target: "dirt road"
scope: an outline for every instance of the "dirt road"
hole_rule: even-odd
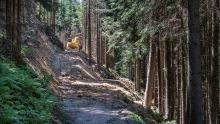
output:
[[[56,56],[58,57],[55,62],[55,66],[58,73],[59,87],[58,85],[59,91],[59,105],[61,108],[71,119],[67,121],[68,123],[79,124],[132,124],[133,122],[131,118],[131,111],[129,111],[129,101],[128,96],[130,96],[129,87],[127,87],[121,82],[117,80],[111,79],[104,79],[104,71],[93,71],[86,58],[84,54],[73,50],[66,50]]]

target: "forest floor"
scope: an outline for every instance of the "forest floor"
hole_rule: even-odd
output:
[[[100,71],[94,70],[92,68],[89,64],[85,54],[76,50],[68,49],[57,54],[55,62],[54,61],[56,71],[60,74],[57,75],[59,82],[58,86],[59,98],[59,105],[60,109],[66,113],[68,117],[65,121],[66,123],[83,124],[133,124],[132,115],[131,117],[132,109],[133,105],[132,98],[130,91],[132,89],[129,85],[125,85],[122,81],[113,79],[105,79],[106,75],[104,70],[101,69]],[[54,123],[61,123],[60,116],[57,112],[58,119],[54,118]]]

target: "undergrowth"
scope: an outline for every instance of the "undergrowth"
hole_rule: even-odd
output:
[[[134,121],[134,124],[146,124],[141,117],[135,114],[136,113],[131,113],[132,120]]]
[[[4,36],[0,31],[0,39]]]
[[[135,124],[152,124],[156,123],[163,124],[176,124],[176,121],[174,120],[164,120],[163,116],[161,116],[163,115],[159,113],[156,107],[152,107],[152,108],[142,106],[140,110],[138,110],[138,115],[132,114],[132,117],[135,122]]]
[[[31,68],[27,66],[20,68],[16,67],[15,63],[5,58],[1,55],[0,56],[0,124],[10,124],[14,123],[19,124],[37,124],[50,123],[50,122],[52,115],[52,110],[53,108],[56,104],[56,99],[48,89],[47,85],[45,84],[48,84],[49,80],[44,80],[48,78],[40,79],[38,76]]]

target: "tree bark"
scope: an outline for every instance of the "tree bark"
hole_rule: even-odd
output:
[[[97,47],[96,45],[97,49],[96,48],[97,52],[96,50],[97,61],[97,68],[99,71],[100,65],[100,13],[98,12],[96,13],[97,19]],[[97,5],[97,9],[99,9],[99,5]]]
[[[219,30],[219,26],[217,22],[217,17],[216,15],[217,13],[215,9],[213,9],[212,12],[212,34],[213,39],[212,50],[212,59],[213,63],[212,67],[213,69],[212,76],[212,80],[210,88],[211,90],[211,120],[211,124],[217,124],[217,111],[216,106],[218,106],[218,103],[217,105],[219,98],[217,94],[216,96],[216,93],[219,94],[219,90],[218,67],[219,67],[218,62],[218,52],[219,42],[218,44],[219,36],[218,37]],[[217,0],[212,0],[212,8],[216,8],[216,1],[219,1]]]
[[[16,1],[18,0],[13,0],[13,8],[12,17],[13,15],[12,22],[13,23],[12,26],[13,24],[12,29],[12,42],[15,43],[16,35],[15,37],[15,33],[16,29],[15,31],[16,27],[16,20],[15,22],[16,16]]]
[[[21,51],[22,36],[22,20],[23,14],[22,16],[23,12],[22,10],[23,8],[23,0],[18,0],[17,15],[18,22],[17,35],[17,42],[16,46],[17,46],[16,52],[16,56],[15,58],[18,65],[21,65],[22,64]]]
[[[192,124],[202,124],[203,122],[203,110],[202,91],[202,85],[201,72],[200,53],[199,26],[199,0],[196,0],[188,2],[188,19],[189,39],[189,53],[188,51],[189,56],[190,76],[190,92],[189,97],[190,95],[190,102],[189,100],[190,106],[190,114],[189,123]]]
[[[159,54],[160,58],[158,58],[160,61],[160,70],[159,68],[160,76],[160,81],[159,88],[160,86],[159,91],[160,96],[159,99],[159,109],[160,113],[164,114],[164,97],[165,99],[164,94],[164,83],[165,85],[164,78],[164,66],[165,56],[164,58],[165,54],[165,50],[164,41],[159,41],[159,49],[160,53]]]
[[[11,40],[10,39],[12,38],[10,38],[11,36],[10,27],[11,29],[10,24],[10,19],[11,21],[10,16],[11,13],[10,12],[11,2],[10,4],[11,1],[10,0],[6,0],[6,31],[7,39]]]
[[[88,50],[89,54],[88,52],[89,56],[89,65],[93,64],[91,63],[92,61],[92,57],[91,44],[92,40],[91,42],[91,14],[90,5],[91,7],[90,2],[92,0],[88,0]]]
[[[135,63],[136,66],[134,67],[136,67],[135,72],[135,87],[134,91],[136,91],[140,92],[140,59],[137,59]]]
[[[155,68],[156,54],[156,47],[155,42],[154,44],[152,40],[151,39],[150,44],[149,56],[147,71],[147,79],[145,92],[144,97],[144,106],[151,106],[152,100],[153,91],[154,81]]]

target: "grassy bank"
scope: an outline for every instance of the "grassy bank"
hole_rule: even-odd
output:
[[[0,56],[0,123],[13,123],[20,124],[18,123],[25,124],[31,124],[38,123],[36,124],[50,123],[52,115],[52,110],[53,108],[56,104],[56,99],[51,93],[47,86],[49,82],[48,77],[42,78],[44,79],[39,78],[37,74],[29,67],[25,66],[21,68],[16,67],[15,63],[5,58],[1,55]]]

